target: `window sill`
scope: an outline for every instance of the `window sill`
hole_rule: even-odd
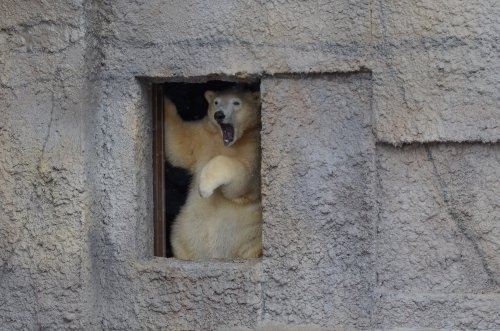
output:
[[[146,260],[137,261],[133,264],[138,272],[177,272],[181,273],[186,272],[191,272],[211,274],[215,271],[234,272],[239,272],[243,271],[248,272],[252,272],[260,276],[262,268],[262,258],[248,259],[236,259],[232,260],[212,259],[189,261],[173,258],[153,257]]]

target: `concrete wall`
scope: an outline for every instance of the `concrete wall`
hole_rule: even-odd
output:
[[[500,51],[500,8],[495,0],[341,1],[25,1],[3,0],[0,7],[0,330],[121,330],[125,329],[204,330],[231,329],[370,330],[500,330]],[[186,262],[152,257],[152,198],[150,82],[212,74],[237,77],[262,76],[264,256],[261,260],[230,262]]]

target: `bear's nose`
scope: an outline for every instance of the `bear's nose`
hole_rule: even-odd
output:
[[[221,111],[217,111],[214,113],[214,117],[217,122],[221,122],[225,117],[225,114]]]

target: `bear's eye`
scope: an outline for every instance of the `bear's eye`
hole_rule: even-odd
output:
[[[241,105],[240,101],[236,100],[234,100],[233,103],[234,106],[240,106]]]
[[[217,106],[219,104],[219,100],[217,99],[215,99],[214,104]]]

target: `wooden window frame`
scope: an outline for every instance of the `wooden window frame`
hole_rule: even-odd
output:
[[[153,223],[154,241],[153,245],[155,257],[171,257],[170,241],[168,237],[170,224],[167,224],[167,218],[166,183],[168,167],[166,166],[165,143],[164,105],[165,92],[168,92],[167,82],[160,83],[152,83],[151,91],[152,125],[152,150],[153,172]],[[239,83],[250,84],[258,84],[260,90],[260,79],[240,79],[236,78],[233,80],[224,79],[208,76],[203,79],[199,79],[191,80],[187,79],[180,83],[186,83],[207,84],[210,82],[224,82],[228,84],[235,84]],[[173,81],[170,83],[177,83],[177,81]]]
[[[154,256],[162,257],[166,257],[167,247],[166,228],[167,228],[165,210],[165,161],[164,117],[164,88],[163,84],[152,84],[152,137],[153,141],[152,145],[153,151],[152,155],[153,161],[153,189],[154,211]]]

